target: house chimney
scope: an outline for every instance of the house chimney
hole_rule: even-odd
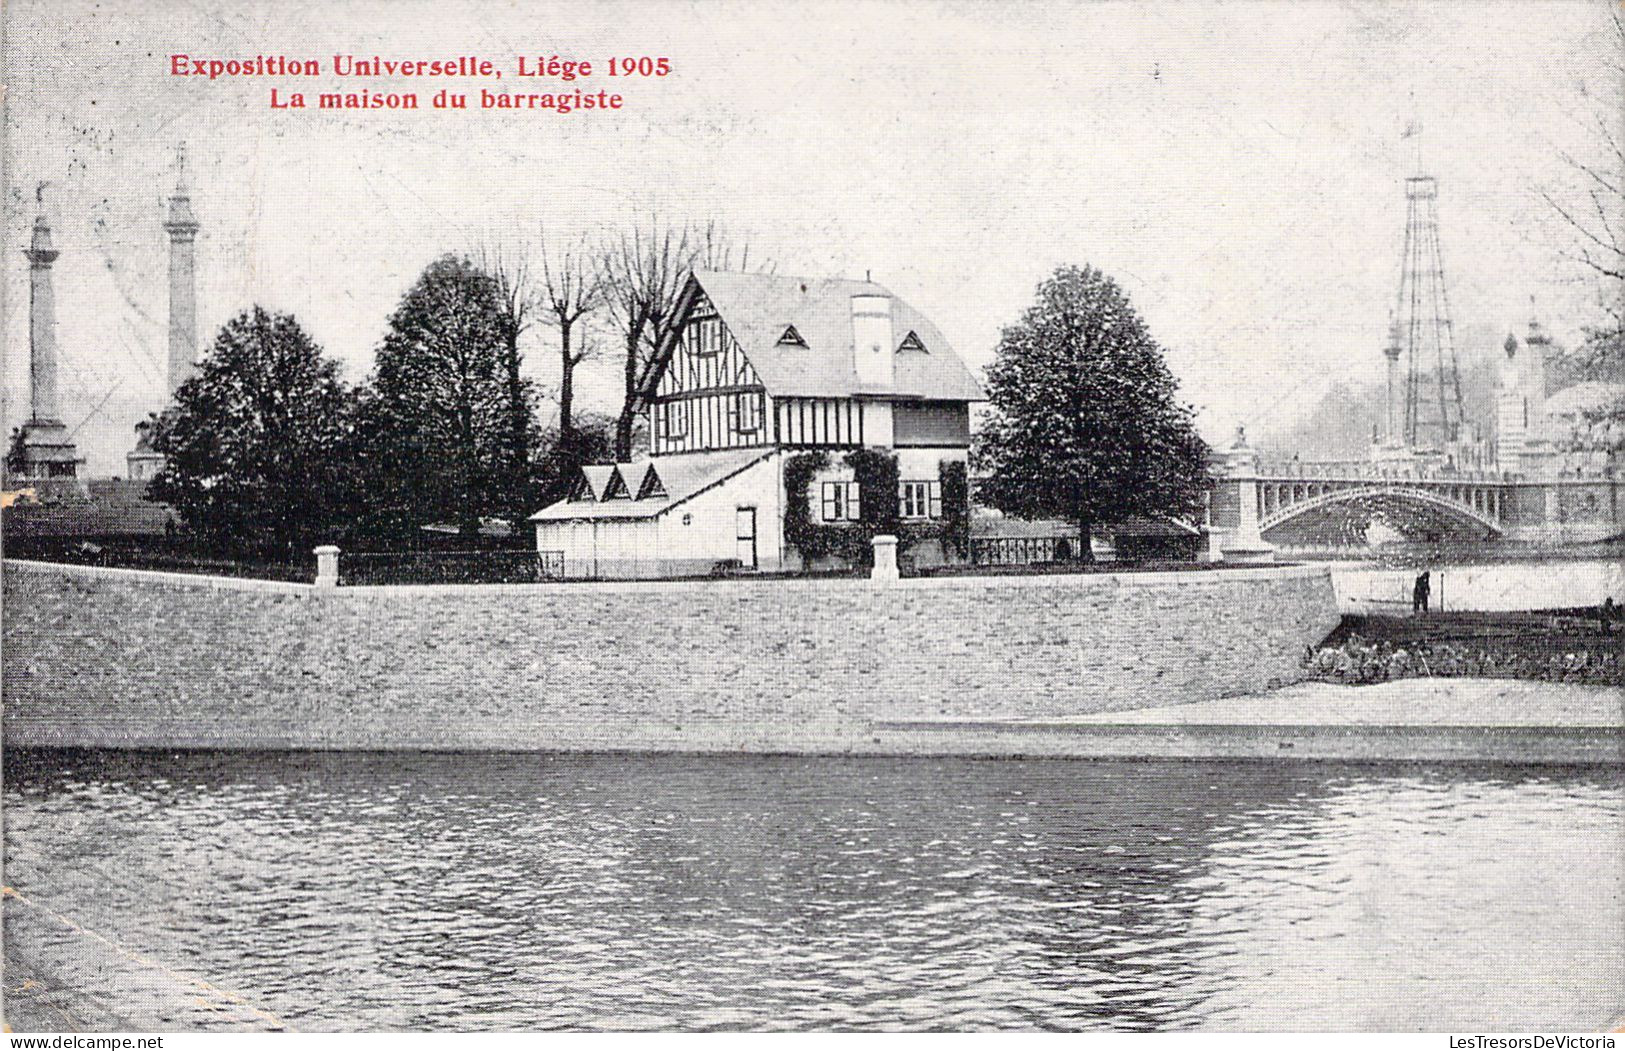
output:
[[[43,210],[43,182],[36,192],[37,201],[41,202],[41,210],[34,224],[30,247],[24,251],[30,262],[30,332],[31,422],[58,422],[57,378],[58,356],[51,266],[60,254],[53,246],[51,232]]]
[[[192,210],[185,171],[184,147],[178,152],[178,170],[176,187],[168,202],[168,213],[164,226],[170,238],[169,291],[169,334],[168,379],[171,397],[192,374],[198,355],[196,328],[194,260],[195,238],[200,226]]]
[[[854,366],[860,388],[869,391],[888,391],[893,387],[895,342],[893,337],[891,296],[879,294],[860,294],[851,296]]]

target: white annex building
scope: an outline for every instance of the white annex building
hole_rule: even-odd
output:
[[[784,540],[785,463],[802,451],[831,453],[806,488],[810,520],[816,526],[840,527],[856,520],[866,499],[896,500],[902,520],[925,524],[943,517],[942,479],[946,464],[964,465],[969,445],[969,405],[985,395],[935,325],[885,288],[872,282],[702,271],[692,274],[679,301],[677,326],[659,351],[647,394],[651,456],[639,462],[585,466],[566,499],[533,514],[538,552],[571,577],[647,577],[701,574],[721,569],[768,570],[803,568],[802,555]],[[886,494],[861,493],[841,452],[874,447],[896,455],[900,491]],[[915,556],[920,564],[956,557],[938,541],[919,544]]]

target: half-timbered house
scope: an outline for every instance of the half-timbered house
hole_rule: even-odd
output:
[[[678,322],[657,352],[645,396],[650,438],[646,460],[585,467],[567,497],[532,516],[539,550],[571,576],[627,577],[681,575],[732,566],[742,570],[800,568],[804,560],[783,536],[786,460],[800,451],[831,452],[806,494],[811,522],[832,526],[854,522],[866,499],[896,500],[903,519],[925,522],[944,517],[942,485],[944,463],[964,464],[970,440],[969,406],[984,395],[936,325],[884,287],[872,282],[702,271],[692,274],[679,300]],[[840,452],[861,448],[883,448],[897,457],[899,483],[897,493],[863,494]],[[921,545],[925,560],[948,557],[941,545]]]

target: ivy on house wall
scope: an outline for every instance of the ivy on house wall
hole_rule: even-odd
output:
[[[845,462],[853,471],[860,492],[860,519],[858,527],[867,554],[872,554],[870,543],[874,536],[883,535],[898,536],[902,548],[901,526],[897,496],[900,478],[898,463],[894,454],[881,449],[859,448],[845,454]]]
[[[939,462],[939,473],[942,514],[940,522],[940,536],[945,548],[951,548],[960,558],[968,558],[970,549],[969,522],[969,490],[966,464],[962,461],[944,460]]]
[[[785,503],[783,517],[783,533],[786,544],[796,550],[807,561],[834,553],[831,547],[833,541],[832,528],[814,523],[811,512],[811,483],[817,473],[828,466],[828,454],[821,452],[805,452],[787,458],[784,469]]]
[[[835,556],[857,566],[871,564],[873,536],[898,533],[897,492],[898,470],[895,456],[879,449],[855,449],[844,455],[844,463],[851,468],[859,491],[859,520],[854,523],[826,524],[813,521],[811,487],[816,474],[829,466],[830,456],[823,452],[800,453],[787,460],[784,473],[786,498],[783,524],[785,541],[807,561]],[[875,494],[893,493],[889,499],[876,498]]]
[[[872,562],[872,538],[878,535],[897,535],[900,555],[923,539],[940,539],[945,549],[965,558],[969,550],[968,484],[964,462],[944,460],[939,465],[942,517],[934,522],[902,522],[898,509],[899,471],[896,455],[881,449],[862,448],[845,453],[844,463],[851,468],[860,493],[860,517],[856,523],[826,524],[814,521],[812,510],[812,483],[817,474],[828,467],[831,459],[826,452],[808,452],[789,457],[784,468],[785,504],[783,524],[785,541],[807,561],[833,556],[861,566]]]

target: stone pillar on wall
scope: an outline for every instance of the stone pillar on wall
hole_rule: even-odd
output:
[[[899,571],[897,561],[897,553],[898,537],[889,535],[877,535],[872,539],[873,557],[873,566],[870,579],[877,581],[895,581],[899,579]]]
[[[1215,528],[1214,537],[1224,560],[1239,562],[1266,562],[1274,560],[1274,547],[1263,540],[1260,529],[1258,473],[1257,454],[1247,442],[1243,427],[1238,427],[1235,443],[1220,458],[1216,464],[1220,474],[1219,485],[1232,486],[1238,499],[1234,519],[1223,532]]]
[[[324,545],[314,548],[317,564],[315,586],[325,588],[337,587],[339,578],[338,564],[340,549],[332,545]]]

